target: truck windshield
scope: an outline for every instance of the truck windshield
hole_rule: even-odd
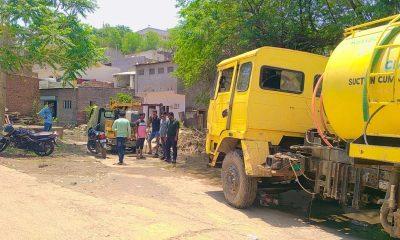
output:
[[[110,111],[105,111],[104,114],[105,118],[112,118],[113,119],[115,117],[114,112]]]

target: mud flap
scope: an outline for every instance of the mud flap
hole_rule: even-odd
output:
[[[258,141],[242,140],[241,142],[243,154],[245,169],[247,175],[253,176],[266,177],[270,173],[265,169],[264,164],[266,163],[266,159],[269,154],[269,147],[268,142],[264,141]]]

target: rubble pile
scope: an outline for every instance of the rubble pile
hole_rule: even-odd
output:
[[[71,126],[64,129],[64,137],[65,139],[77,142],[85,142],[87,141],[86,130],[87,125],[79,125],[81,126],[73,127]]]
[[[179,151],[190,153],[204,153],[205,149],[205,144],[206,134],[205,132],[194,129],[188,128],[182,128],[179,135],[178,144]]]
[[[11,122],[15,124],[22,125],[34,125],[39,123],[39,120],[36,118],[29,116],[24,116],[22,115],[18,112],[12,112],[6,111],[6,114]]]

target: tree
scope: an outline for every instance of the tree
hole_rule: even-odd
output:
[[[115,101],[121,103],[131,103],[133,102],[133,98],[130,94],[124,93],[117,93],[115,96],[110,98],[110,101]]]
[[[156,32],[148,32],[143,36],[133,31],[128,27],[120,25],[113,27],[108,24],[104,24],[102,28],[98,29],[95,29],[96,40],[99,46],[107,48],[111,48],[116,49],[121,51],[125,54],[133,53],[141,51],[154,50],[164,47],[165,43]]]
[[[80,18],[93,11],[96,6],[94,0],[21,0],[17,1],[11,0],[3,0],[0,4],[0,89],[2,93],[0,100],[0,118],[4,117],[6,73],[19,71],[25,67],[29,67],[35,64],[44,65],[48,65],[64,73],[63,78],[65,82],[76,79],[79,76],[88,68],[99,60],[101,55],[101,50],[97,47],[91,27],[81,23]],[[2,118],[0,123],[3,123]]]
[[[179,66],[176,72],[177,76],[188,86],[203,81],[211,82],[215,77],[215,65],[223,59],[263,46],[273,46],[293,49],[328,55],[330,51],[343,39],[343,28],[364,22],[392,15],[400,11],[400,1],[382,1],[360,0],[356,1],[344,0],[333,1],[329,0],[177,0],[177,4],[180,9],[180,24],[171,33],[171,40],[170,45],[175,48],[174,60]]]
[[[141,35],[137,33],[131,32],[130,32],[126,34],[122,41],[122,52],[126,54],[137,52],[142,47],[143,43],[143,39]]]
[[[154,32],[147,32],[143,37],[142,45],[141,50],[147,51],[148,50],[155,50],[160,46],[161,42],[161,40],[158,34]]]
[[[104,24],[102,28],[98,29],[95,29],[94,34],[95,32],[97,42],[99,46],[104,47],[115,48],[113,49],[121,50],[123,46],[123,41],[127,34],[133,33],[129,27],[121,25],[113,26],[112,26],[108,24]]]

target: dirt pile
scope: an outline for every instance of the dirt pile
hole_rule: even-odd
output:
[[[84,125],[81,125],[77,127],[71,127],[64,130],[64,139],[76,142],[86,142],[87,140],[86,127],[88,126]]]
[[[188,153],[204,153],[205,151],[205,145],[206,133],[202,131],[197,130],[188,128],[182,128],[180,131],[178,143],[178,147],[180,151]]]

